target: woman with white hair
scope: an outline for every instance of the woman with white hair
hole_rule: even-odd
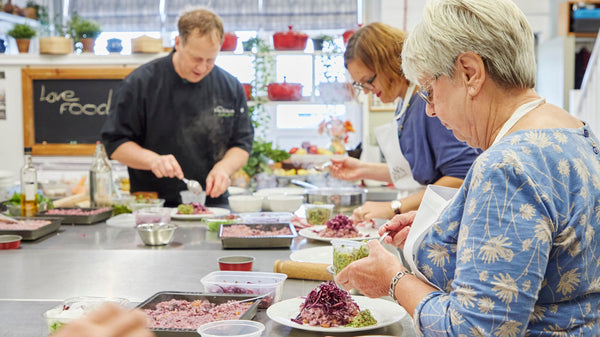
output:
[[[369,242],[370,256],[351,264],[336,276],[336,282],[348,289],[355,288],[371,298],[389,294],[413,316],[417,331],[425,335],[448,336],[599,336],[600,329],[600,143],[588,126],[560,108],[546,103],[534,90],[536,69],[535,64],[533,34],[524,15],[511,0],[437,0],[426,5],[423,20],[408,37],[402,53],[403,69],[407,78],[420,84],[428,104],[427,115],[436,116],[462,141],[485,150],[474,163],[463,184],[431,224],[424,220],[429,215],[415,212],[398,215],[380,229],[380,233],[391,232],[385,241],[400,247],[414,239],[412,254],[405,254],[414,269],[410,272],[375,240]]]

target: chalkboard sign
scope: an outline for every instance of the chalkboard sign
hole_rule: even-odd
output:
[[[31,146],[35,155],[91,155],[94,150],[95,142],[100,138],[100,131],[109,112],[110,104],[121,81],[134,68],[29,68],[22,70],[23,86],[24,140],[25,146]]]

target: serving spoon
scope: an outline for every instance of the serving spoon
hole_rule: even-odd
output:
[[[182,180],[187,186],[188,190],[192,192],[197,194],[201,194],[203,191],[203,189],[201,185],[198,181],[184,178]]]

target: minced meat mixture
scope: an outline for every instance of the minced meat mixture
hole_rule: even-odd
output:
[[[215,321],[224,320],[233,320],[237,319],[252,306],[252,302],[246,302],[240,303],[233,301],[217,305],[206,300],[198,300],[191,302],[185,300],[181,300],[171,299],[173,300],[158,303],[155,310],[147,309],[144,310],[148,318],[149,327],[156,328],[187,329],[196,329],[203,324]]]

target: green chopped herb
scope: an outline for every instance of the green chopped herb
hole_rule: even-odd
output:
[[[349,324],[345,325],[345,327],[363,327],[377,324],[377,320],[373,317],[369,309],[365,309],[365,310],[360,311]]]

